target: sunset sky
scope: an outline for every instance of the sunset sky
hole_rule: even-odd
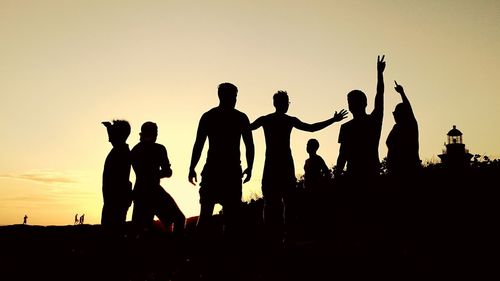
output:
[[[162,181],[162,185],[175,199],[187,217],[198,214],[198,187],[187,183],[188,169],[197,126],[201,114],[218,104],[217,85],[222,82],[232,82],[239,88],[237,109],[246,113],[251,121],[273,111],[272,96],[277,90],[288,90],[291,102],[289,113],[305,122],[317,122],[331,117],[335,111],[347,107],[346,92],[358,88],[367,94],[371,113],[376,86],[376,55],[386,55],[384,124],[379,150],[382,159],[387,153],[385,141],[394,121],[391,113],[400,98],[393,88],[395,80],[404,87],[413,107],[420,128],[420,154],[423,161],[437,161],[448,131],[455,125],[464,133],[464,142],[471,153],[499,158],[500,151],[500,1],[443,1],[316,1],[122,1],[16,1],[0,0],[0,225],[17,224],[28,214],[28,224],[45,225],[72,225],[74,215],[85,213],[86,223],[99,224],[102,205],[101,180],[104,161],[111,147],[101,121],[124,118],[131,123],[132,131],[128,141],[131,148],[138,142],[140,125],[146,121],[155,121],[159,127],[158,142],[166,146],[172,165],[173,177]],[[331,167],[335,164],[339,147],[337,142],[340,123],[313,134],[294,130],[291,141],[297,174],[303,173],[306,141],[315,137],[320,143],[319,153]],[[256,154],[253,179],[244,186],[244,198],[259,196],[265,149],[263,130],[254,131]],[[200,173],[204,163],[203,156],[196,169]]]

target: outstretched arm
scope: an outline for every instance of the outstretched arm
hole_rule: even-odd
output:
[[[383,55],[381,59],[379,55],[377,61],[377,90],[375,98],[375,105],[372,114],[382,119],[383,115],[384,99],[384,90],[383,71],[385,70],[386,62],[384,61],[385,55]]]
[[[254,121],[254,122],[250,124],[250,130],[255,130],[259,128],[263,125],[263,117],[259,117],[259,118]]]
[[[242,178],[245,174],[246,175],[244,182],[245,183],[251,180],[253,165],[255,152],[253,138],[251,130],[247,130],[243,132],[242,137],[245,145],[246,153],[247,168],[243,171]]]
[[[312,124],[305,123],[296,118],[295,121],[294,127],[300,130],[311,132],[314,132],[322,129],[336,122],[338,122],[346,118],[347,116],[347,112],[344,108],[339,112],[335,111],[334,116],[331,118],[321,122],[319,122]]]
[[[199,124],[197,134],[192,153],[191,162],[190,166],[189,171],[188,179],[191,184],[195,185],[197,181],[197,175],[195,169],[198,162],[200,158],[207,135],[206,129],[204,123],[204,118],[202,117]]]

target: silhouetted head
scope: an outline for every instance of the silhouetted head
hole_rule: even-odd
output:
[[[393,110],[393,115],[396,123],[399,124],[404,124],[410,122],[411,118],[412,120],[412,116],[411,109],[406,105],[408,104],[400,103],[398,104],[397,104],[394,111]]]
[[[273,104],[276,109],[276,111],[281,113],[285,113],[288,111],[289,105],[289,99],[288,95],[286,91],[279,91],[273,95]]]
[[[224,108],[234,108],[236,104],[236,99],[238,91],[237,87],[234,85],[230,83],[223,83],[218,86],[218,95],[220,103],[220,106]]]
[[[149,142],[155,142],[157,137],[158,132],[158,128],[156,124],[156,123],[148,121],[149,122],[145,122],[141,127],[140,137],[140,141]]]
[[[130,124],[127,121],[123,120],[112,120],[113,123],[109,122],[102,122],[102,123],[107,129],[109,143],[110,142],[114,145],[127,143],[125,142],[130,134],[131,130]]]
[[[315,139],[309,139],[308,143],[307,141],[306,151],[310,154],[316,154],[317,151],[319,147],[319,142]]]
[[[349,111],[353,114],[354,117],[358,115],[362,115],[366,114],[367,99],[366,94],[359,90],[354,90],[350,92],[349,92],[347,96],[348,102]]]

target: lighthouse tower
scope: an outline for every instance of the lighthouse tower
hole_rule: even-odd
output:
[[[466,148],[463,142],[463,134],[453,124],[453,129],[448,132],[447,137],[447,142],[445,145],[445,149],[442,154],[438,155],[444,165],[449,168],[455,169],[459,169],[469,167],[472,156]]]

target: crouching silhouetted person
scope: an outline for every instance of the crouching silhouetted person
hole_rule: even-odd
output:
[[[128,209],[131,204],[131,199],[132,185],[129,179],[131,167],[130,152],[129,146],[126,142],[131,130],[129,123],[123,120],[114,120],[113,123],[107,122],[101,122],[107,129],[109,140],[113,147],[106,158],[103,173],[103,184],[102,186],[104,205],[102,210],[101,225],[109,229],[118,230],[124,226]],[[77,221],[77,216],[75,216],[75,224]]]
[[[172,173],[166,149],[163,145],[156,143],[157,135],[157,125],[152,122],[146,122],[141,126],[140,141],[132,150],[132,166],[136,175],[136,180],[133,193],[134,199],[134,206],[132,218],[132,222],[141,230],[152,226],[155,214],[158,217],[163,225],[168,228],[172,223],[174,224],[173,231],[175,236],[182,236],[184,232],[185,222],[185,216],[179,208],[174,200],[163,188],[160,184],[160,178],[171,177]]]

